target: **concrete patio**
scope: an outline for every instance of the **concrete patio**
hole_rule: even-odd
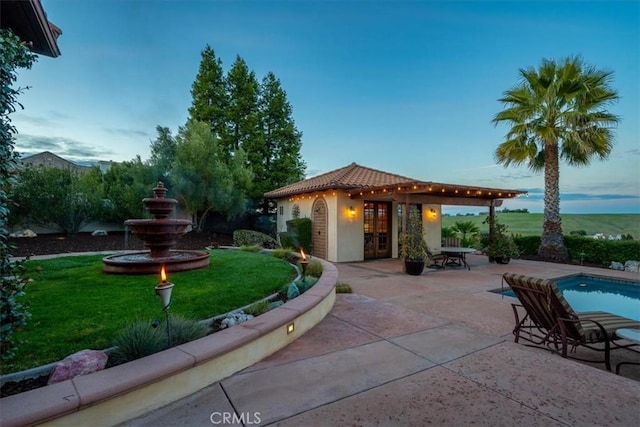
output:
[[[509,299],[487,291],[500,287],[502,273],[509,272],[552,278],[580,272],[639,280],[639,274],[567,265],[515,260],[508,265],[489,264],[485,256],[470,255],[468,259],[472,269],[427,270],[420,276],[405,275],[398,260],[338,264],[339,280],[352,286],[354,294],[339,294],[332,312],[307,334],[270,357],[193,395],[123,424],[129,426],[277,425],[286,426],[386,425],[390,426],[455,425],[634,426],[640,424],[640,367],[623,365],[620,376],[606,371],[603,364],[593,365],[563,358],[544,350],[513,343],[512,331],[514,320]],[[618,350],[612,353],[613,366],[621,361],[640,361],[639,354],[627,350]]]

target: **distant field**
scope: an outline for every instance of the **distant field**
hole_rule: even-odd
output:
[[[563,233],[568,235],[572,231],[584,230],[589,236],[600,232],[606,235],[631,234],[635,240],[640,239],[640,215],[636,214],[561,214]],[[500,213],[496,216],[501,223],[508,225],[508,232],[523,235],[542,235],[543,213]],[[451,227],[457,222],[473,221],[481,230],[488,231],[488,225],[481,223],[486,219],[486,215],[476,215],[472,216],[442,216],[442,227]]]

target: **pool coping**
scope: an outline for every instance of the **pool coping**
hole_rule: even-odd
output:
[[[6,427],[38,424],[55,425],[95,425],[97,420],[109,420],[109,424],[117,424],[159,408],[189,395],[258,362],[294,341],[322,320],[331,310],[335,301],[335,287],[338,276],[337,267],[324,260],[314,257],[323,264],[323,273],[314,286],[303,294],[264,314],[243,323],[197,340],[139,359],[98,372],[0,399],[0,424]]]

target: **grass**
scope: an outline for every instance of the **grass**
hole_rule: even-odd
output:
[[[609,235],[624,235],[631,234],[634,239],[640,239],[640,215],[636,214],[561,214],[563,233],[567,235],[574,231],[585,230],[589,236],[600,232]],[[500,213],[496,216],[501,223],[508,225],[508,232],[524,236],[531,235],[542,235],[543,213]],[[488,215],[476,215],[472,216],[442,216],[442,227],[451,227],[458,221],[462,222],[471,221],[477,225],[481,231],[488,231],[488,224],[482,224]]]
[[[102,255],[92,256],[78,256],[28,261],[26,276],[35,279],[26,286],[25,300],[29,303],[32,316],[25,328],[14,336],[20,342],[16,358],[11,362],[3,363],[0,367],[1,374],[18,371],[56,361],[82,349],[104,349],[112,346],[115,338],[119,332],[135,322],[146,321],[150,324],[154,319],[165,320],[160,301],[153,288],[160,282],[158,275],[140,276],[108,275],[102,272]],[[246,305],[270,295],[295,278],[295,272],[287,262],[271,256],[242,251],[211,251],[211,265],[205,269],[170,274],[168,280],[174,283],[170,313],[192,319],[205,319]],[[41,273],[35,272],[38,266],[42,268]]]

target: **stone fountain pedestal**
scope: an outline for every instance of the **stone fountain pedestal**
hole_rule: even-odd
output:
[[[206,251],[183,250],[172,250],[178,240],[185,232],[191,221],[184,219],[169,219],[177,204],[177,200],[165,197],[167,191],[163,183],[159,182],[153,190],[156,197],[143,199],[144,206],[152,215],[154,219],[130,219],[125,221],[125,225],[130,227],[132,234],[141,240],[150,251],[137,252],[107,256],[103,260],[104,264],[103,271],[112,274],[158,274],[163,264],[168,272],[182,271],[203,268],[209,265],[209,255]]]

